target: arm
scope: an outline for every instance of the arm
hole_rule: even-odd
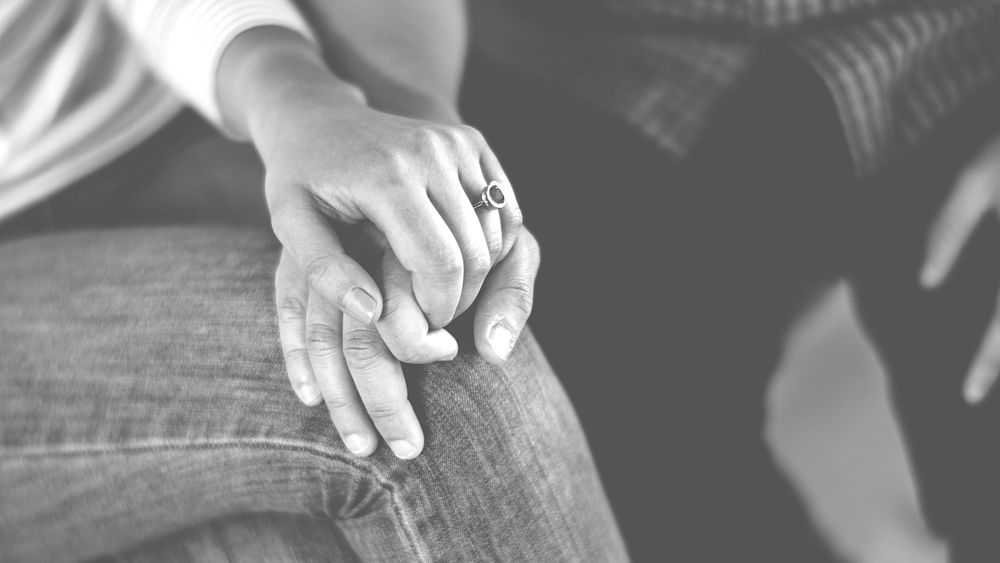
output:
[[[217,88],[219,82],[218,72],[224,52],[237,37],[251,30],[266,27],[279,28],[307,43],[314,43],[310,29],[292,3],[285,0],[104,0],[110,11],[143,52],[153,71],[185,100],[210,121],[224,129]]]
[[[447,124],[462,123],[458,111],[458,99],[466,57],[468,30],[465,0],[384,0],[374,1],[338,0],[296,0],[298,6],[308,16],[328,63],[338,74],[363,89],[370,105],[387,112]],[[487,278],[480,293],[474,324],[477,350],[488,361],[502,364],[530,315],[534,280],[540,260],[538,245],[531,233],[521,227],[515,240],[505,238],[500,254],[492,254],[494,269]],[[518,210],[513,225],[522,222]],[[504,233],[510,232],[515,227],[504,225]],[[493,170],[502,171],[497,163]],[[390,346],[395,353],[398,346]]]
[[[276,277],[280,331],[291,382],[305,404],[313,405],[324,399],[348,448],[362,456],[374,451],[377,430],[397,455],[405,459],[419,455],[424,441],[407,395],[400,361],[423,363],[453,358],[458,351],[456,341],[431,316],[425,317],[419,290],[439,291],[443,284],[418,278],[420,271],[404,253],[406,243],[424,251],[434,248],[421,229],[433,229],[433,223],[407,213],[397,228],[383,226],[371,213],[388,211],[411,196],[385,191],[411,187],[415,176],[421,189],[431,191],[435,205],[465,215],[445,221],[453,231],[468,217],[466,243],[484,246],[483,233],[493,242],[465,261],[464,282],[474,290],[463,294],[456,312],[463,312],[479,294],[474,326],[477,351],[490,362],[504,363],[530,313],[533,284],[539,261],[537,243],[521,226],[517,208],[475,214],[468,198],[483,187],[488,176],[510,186],[498,161],[475,131],[389,116],[363,107],[340,80],[325,72],[303,43],[277,30],[256,30],[236,39],[223,58],[221,98],[232,122],[255,141],[268,168],[267,192],[274,226],[286,249]],[[328,306],[332,296],[350,294],[354,276],[341,265],[347,262],[339,237],[348,225],[370,217],[378,228],[373,247],[386,249],[380,260],[380,283],[385,305],[373,328],[369,320],[341,314]],[[363,198],[383,193],[367,210],[337,205],[338,195],[328,179],[359,190],[348,202],[364,205]],[[328,202],[325,212],[342,228],[329,229],[326,218],[316,221],[301,213],[317,200]],[[301,200],[291,199],[302,185],[316,189]],[[288,110],[285,99],[307,104],[306,111]],[[295,253],[301,248],[320,249],[319,258]],[[450,203],[433,190],[461,193]],[[336,257],[322,253],[337,247]]]
[[[203,113],[234,135],[252,140],[267,168],[265,190],[275,232],[285,248],[278,274],[279,327],[291,381],[302,400],[310,405],[326,399],[334,422],[351,451],[365,456],[374,450],[379,432],[399,457],[414,457],[423,446],[423,436],[409,403],[398,359],[425,363],[454,356],[458,345],[441,327],[470,305],[482,287],[493,296],[480,303],[477,316],[477,347],[490,361],[503,362],[524,322],[538,256],[531,239],[518,237],[520,214],[504,172],[481,136],[470,128],[405,118],[370,109],[355,89],[329,71],[288,4],[277,0],[186,0],[133,2],[113,0],[121,17],[159,74]],[[374,99],[453,117],[460,67],[461,56],[434,80],[406,82],[426,75],[417,65],[399,74],[356,70],[390,68],[382,65],[346,65],[374,91]],[[345,249],[339,235],[350,226],[374,225],[382,252],[381,288]],[[500,180],[507,188],[507,207],[478,215],[469,202],[486,186],[486,178]],[[241,6],[254,18],[208,18],[221,28],[189,21],[221,7]],[[426,51],[410,60],[431,62],[435,51]],[[407,57],[398,47],[377,52]],[[208,56],[210,66],[189,59]]]
[[[327,61],[337,73],[361,87],[366,93],[372,106],[392,113],[447,123],[460,123],[456,110],[467,44],[467,26],[464,0],[387,0],[360,2],[353,0],[296,0],[312,24]]]

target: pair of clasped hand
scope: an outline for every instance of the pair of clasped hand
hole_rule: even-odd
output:
[[[382,439],[399,459],[419,456],[424,444],[423,432],[408,398],[401,363],[421,364],[455,359],[459,345],[445,327],[466,309],[474,308],[474,340],[478,355],[497,366],[507,361],[530,312],[540,252],[533,236],[523,228],[521,211],[509,179],[480,133],[470,127],[396,116],[369,108],[357,89],[333,77],[308,43],[280,38],[266,49],[244,54],[236,41],[227,53],[220,93],[226,126],[252,140],[266,167],[265,191],[273,229],[283,247],[276,275],[276,297],[281,345],[293,391],[308,406],[324,403],[347,449],[362,457],[375,452]],[[504,205],[472,207],[492,181]]]

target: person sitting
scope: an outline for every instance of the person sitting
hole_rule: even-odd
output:
[[[804,0],[472,0],[472,45],[465,116],[486,134],[505,165],[547,258],[531,324],[578,410],[630,552],[638,561],[834,561],[767,447],[765,398],[789,330],[817,290],[841,277],[849,280],[859,312],[885,367],[931,529],[949,544],[955,561],[1000,561],[1000,544],[991,524],[1000,518],[1000,453],[994,446],[1000,421],[1000,400],[984,393],[998,372],[998,235],[994,218],[1000,186],[1000,6],[995,2]]]
[[[414,78],[396,89],[410,109],[383,103],[392,92],[377,72],[350,85],[324,63],[316,34],[291,3],[282,0],[60,1],[16,0],[0,8],[0,108],[3,119],[0,175],[0,467],[0,560],[65,562],[126,553],[165,537],[223,529],[268,530],[245,536],[232,557],[316,560],[340,555],[378,561],[626,560],[625,550],[571,406],[529,330],[524,329],[540,253],[532,235],[522,227],[516,193],[481,134],[460,122],[455,106],[464,38],[455,2],[431,2],[408,8],[405,25],[450,31],[430,36],[401,34],[365,56],[407,58]],[[376,34],[386,7],[337,9],[343,23]],[[251,142],[254,153],[223,141],[183,105],[189,104],[227,137]],[[344,33],[341,63],[363,46]],[[433,90],[422,91],[424,76],[434,76]]]

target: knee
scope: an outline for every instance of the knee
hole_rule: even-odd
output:
[[[453,361],[404,366],[408,396],[425,434],[425,449],[415,460],[399,461],[383,443],[369,458],[355,458],[341,442],[325,408],[303,410],[291,394],[278,383],[275,392],[288,407],[279,409],[278,419],[285,439],[345,460],[351,460],[356,467],[390,478],[418,478],[430,474],[449,477],[459,473],[474,475],[506,469],[511,477],[515,476],[514,466],[541,451],[547,456],[570,455],[578,451],[588,456],[585,440],[571,403],[530,331],[525,330],[507,362],[501,366],[488,365],[471,347],[464,349]]]
[[[530,332],[526,331],[505,366],[487,365],[473,350],[463,351],[454,361],[406,368],[410,397],[425,432],[425,449],[415,460],[398,460],[384,447],[360,462],[371,470],[365,485],[352,491],[340,516],[349,536],[368,533],[356,529],[353,516],[367,514],[379,502],[407,528],[425,532],[411,541],[444,560],[477,560],[485,553],[508,553],[502,559],[581,560],[621,560],[621,548],[584,436],[568,399]],[[462,542],[436,541],[446,538],[463,538]]]
[[[425,454],[429,458],[447,454],[454,447],[470,447],[500,454],[490,463],[505,464],[528,450],[531,443],[562,449],[580,441],[582,437],[571,404],[530,331],[526,329],[509,360],[502,366],[494,366],[483,361],[474,350],[463,350],[454,361],[408,368],[407,376],[411,400],[425,430],[426,440]]]

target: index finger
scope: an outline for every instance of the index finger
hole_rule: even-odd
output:
[[[396,359],[406,363],[419,364],[454,358],[458,352],[458,345],[454,338],[444,329],[430,330],[425,317],[413,297],[411,276],[400,264],[391,250],[386,251],[383,259],[382,272],[384,299],[384,313],[375,325],[385,343]]]
[[[350,317],[345,316],[343,326],[343,352],[350,372],[362,401],[372,421],[395,455],[401,459],[411,459],[418,456],[424,445],[424,436],[412,406],[408,400],[406,384],[401,365],[392,355],[373,326],[359,323]]]

